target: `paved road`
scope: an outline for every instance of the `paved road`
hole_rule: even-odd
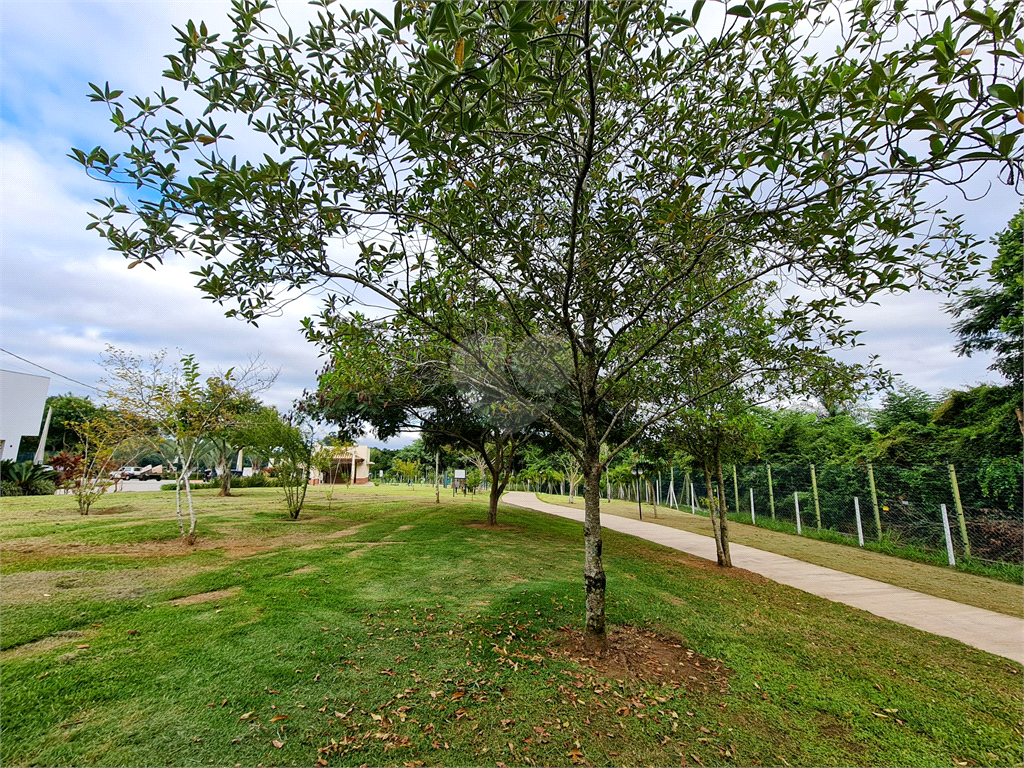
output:
[[[803,591],[873,613],[881,617],[937,635],[955,639],[974,647],[1024,664],[1024,618],[1017,618],[898,587],[738,544],[731,544],[730,549],[734,565]],[[650,523],[605,514],[602,518],[603,527],[650,541],[709,560],[717,560],[713,538]],[[534,493],[508,492],[502,499],[507,504],[582,522],[584,512],[540,501]]]
[[[146,492],[159,491],[163,481],[147,480],[125,480],[119,484],[119,488],[118,492]]]

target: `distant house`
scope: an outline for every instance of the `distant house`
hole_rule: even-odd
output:
[[[370,482],[370,447],[357,445],[344,447],[325,447],[334,453],[334,468],[325,474],[313,468],[310,478],[311,484],[329,483],[340,484],[349,484],[354,469],[354,484],[366,484]],[[313,450],[323,450],[324,446],[316,445]]]
[[[17,460],[20,444],[22,436],[39,436],[50,379],[46,377],[4,370],[0,370],[0,458]]]

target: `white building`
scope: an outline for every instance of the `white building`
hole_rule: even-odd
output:
[[[46,377],[4,370],[0,370],[0,458],[16,460],[22,436],[39,436],[50,379]]]
[[[311,471],[311,484],[329,483],[340,484],[348,484],[354,472],[354,484],[367,484],[370,480],[370,446],[355,445],[346,447],[335,447],[328,449],[333,452],[334,466],[328,473],[322,473],[315,469]],[[322,449],[321,445],[315,445],[314,451]]]

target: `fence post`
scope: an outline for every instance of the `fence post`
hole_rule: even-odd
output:
[[[802,530],[799,504],[798,493],[797,491],[794,491],[795,513],[796,517],[797,529],[798,535],[802,535]]]
[[[964,552],[965,556],[970,557],[971,553],[969,541],[965,522],[965,518],[962,504],[954,465],[950,462],[949,469],[954,498],[958,519],[960,531],[964,545]]]
[[[767,463],[767,472],[770,508],[771,516],[773,520],[776,519],[775,507],[773,489],[771,469],[771,465]]]
[[[872,464],[868,462],[867,466],[870,490],[872,497],[873,508],[877,534],[877,539],[881,542],[882,536],[882,532],[880,518],[880,513]]]
[[[738,487],[737,472],[735,462],[732,467],[732,471],[734,483],[734,493],[736,512],[738,515],[740,511],[739,494]]]
[[[695,514],[695,501],[696,501],[694,484],[691,481],[690,485],[690,489],[691,503],[690,505],[692,514]]]
[[[819,500],[818,489],[816,481],[816,473],[815,464],[810,465],[812,488],[814,505],[815,509],[816,527],[820,532],[821,526],[821,517]]]
[[[864,540],[861,517],[859,502],[859,498],[854,496],[854,502],[856,522],[859,546],[864,548]]]
[[[946,505],[942,503],[941,508],[941,512],[947,551],[949,566],[955,567],[955,560],[947,512]]]
[[[752,486],[749,490],[750,495],[751,521],[753,525],[756,525],[756,518],[754,504],[754,498],[753,489]]]

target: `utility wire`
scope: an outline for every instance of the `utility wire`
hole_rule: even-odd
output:
[[[41,369],[61,378],[93,390],[98,393],[102,394],[102,391],[94,386],[87,384],[63,375],[20,356],[0,347],[0,352],[3,352],[31,365]]]

